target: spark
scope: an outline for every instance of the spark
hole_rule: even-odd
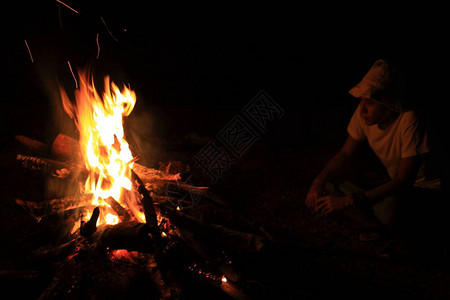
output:
[[[111,36],[117,43],[118,40],[117,39],[112,33],[109,29],[106,23],[102,17],[100,17],[100,18],[108,32]]]
[[[72,69],[71,65],[69,61],[67,61],[69,68],[74,79],[76,88],[78,88],[78,83]]]
[[[65,6],[76,13],[80,13],[74,9],[66,4],[59,0],[56,0],[57,2]]]
[[[98,37],[99,39],[99,35],[97,32],[96,38],[97,48],[98,50],[96,59],[100,58],[99,57],[100,51],[100,47]]]
[[[30,49],[28,44],[26,40],[24,40],[26,46],[28,50],[31,60],[32,64],[34,61],[34,60]]]

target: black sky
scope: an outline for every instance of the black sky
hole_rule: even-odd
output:
[[[298,116],[309,115],[295,112],[336,107],[353,107],[347,91],[359,81],[374,61],[381,57],[395,58],[408,67],[411,72],[412,98],[419,102],[425,102],[437,112],[448,83],[443,75],[448,65],[445,31],[441,18],[434,17],[421,7],[397,12],[390,8],[354,10],[350,12],[346,7],[330,7],[324,4],[316,7],[246,6],[228,3],[221,6],[168,5],[162,8],[154,4],[137,1],[73,1],[63,1],[78,11],[74,12],[56,1],[17,3],[17,9],[10,11],[7,36],[4,40],[6,70],[3,81],[7,87],[2,129],[5,134],[27,131],[31,123],[40,130],[49,126],[45,121],[52,113],[49,107],[49,83],[61,83],[69,90],[74,88],[74,81],[67,64],[69,60],[74,70],[88,66],[101,76],[108,74],[119,81],[132,86],[137,92],[139,105],[146,107],[173,107],[195,109],[210,109],[213,115],[216,109],[226,108],[237,111],[250,101],[260,90],[264,90],[288,111],[294,112],[287,125],[292,126]],[[34,59],[32,63],[24,41],[28,43]],[[97,60],[98,44],[101,51]]]

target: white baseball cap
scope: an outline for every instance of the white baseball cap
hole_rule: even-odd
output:
[[[356,98],[365,97],[370,98],[376,101],[394,111],[399,112],[403,111],[403,102],[404,98],[403,91],[403,86],[399,75],[398,69],[393,67],[388,60],[382,59],[378,59],[372,66],[359,83],[349,90],[349,93]]]

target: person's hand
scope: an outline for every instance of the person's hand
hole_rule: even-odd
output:
[[[353,204],[353,198],[350,194],[346,196],[327,196],[321,197],[316,201],[317,203],[315,207],[315,212],[319,212],[323,215],[325,215]]]
[[[306,197],[306,203],[305,201],[306,206],[311,208],[316,209],[317,200],[319,199],[322,187],[322,183],[318,182],[314,182],[311,186]]]

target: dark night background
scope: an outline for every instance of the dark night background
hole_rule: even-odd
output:
[[[6,11],[6,24],[2,40],[3,94],[0,138],[3,145],[8,145],[14,135],[24,135],[50,144],[58,133],[77,135],[72,122],[61,110],[57,87],[57,81],[70,92],[75,86],[67,62],[71,63],[72,69],[90,67],[99,79],[108,74],[119,84],[129,84],[137,95],[137,104],[125,124],[130,144],[142,155],[141,162],[150,167],[158,167],[158,162],[170,159],[188,159],[196,151],[186,147],[186,136],[214,138],[262,89],[285,110],[285,116],[269,124],[267,132],[214,188],[235,201],[237,208],[262,222],[279,229],[289,226],[292,232],[307,235],[306,225],[312,217],[303,211],[304,196],[316,173],[339,148],[346,137],[346,126],[358,102],[347,93],[358,82],[377,58],[388,57],[399,61],[408,71],[408,99],[428,126],[435,155],[435,165],[446,183],[449,167],[449,140],[446,125],[447,120],[449,49],[446,16],[442,16],[442,8],[409,5],[395,8],[373,3],[365,8],[319,3],[318,7],[275,4],[247,6],[229,3],[202,6],[186,5],[179,7],[174,2],[162,8],[154,3],[133,0],[120,2],[63,0],[80,13],[75,13],[54,1],[16,2],[15,9]],[[28,41],[34,60],[32,64],[24,40]],[[97,60],[96,34],[99,34],[100,54]],[[331,285],[334,280],[331,274],[326,282]],[[100,18],[106,22],[112,37]],[[320,279],[322,274],[312,269]],[[309,258],[316,254],[304,253]]]
[[[148,121],[154,127],[147,131],[154,135],[182,136],[188,132],[213,136],[261,90],[265,90],[287,113],[272,132],[280,142],[297,144],[310,143],[314,140],[303,140],[302,134],[310,135],[313,130],[345,129],[346,122],[356,103],[347,91],[359,81],[375,60],[381,57],[396,58],[411,71],[410,92],[411,99],[437,115],[436,121],[443,117],[440,103],[446,92],[446,80],[442,78],[448,64],[446,40],[439,17],[427,12],[423,7],[409,7],[399,12],[386,9],[346,12],[346,7],[307,7],[301,8],[261,6],[189,7],[176,9],[133,1],[114,3],[107,1],[72,1],[79,13],[75,13],[56,2],[49,1],[42,3],[19,2],[8,18],[7,39],[3,39],[3,63],[7,63],[4,77],[6,106],[2,110],[2,133],[7,135],[12,133],[28,135],[51,140],[58,130],[52,120],[51,102],[57,97],[56,80],[68,90],[73,90],[74,84],[67,62],[71,63],[73,69],[89,66],[100,76],[109,74],[120,83],[130,84],[138,95],[137,106],[131,118],[146,112]],[[24,41],[26,39],[36,62],[31,63]],[[96,38],[98,33],[101,51],[98,60]],[[114,38],[109,34],[100,17],[105,21]]]

